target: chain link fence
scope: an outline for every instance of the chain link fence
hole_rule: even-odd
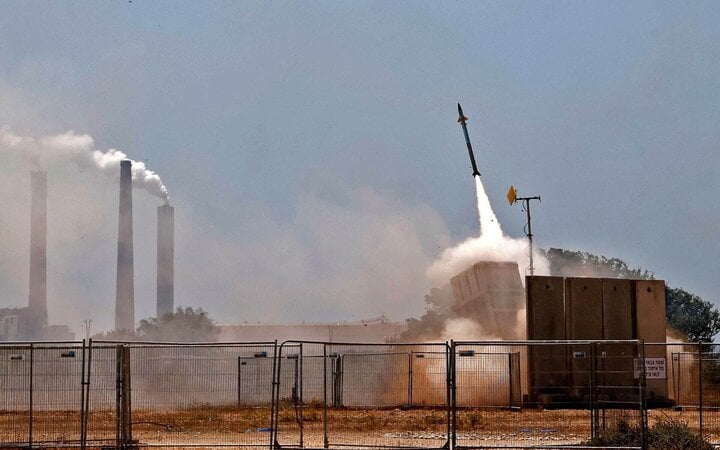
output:
[[[408,344],[367,344],[305,341],[195,344],[84,341],[80,342],[0,343],[0,447],[5,448],[251,447],[278,448],[548,448],[580,445],[622,423],[640,426],[642,430],[667,417],[677,418],[714,443],[720,445],[720,352],[715,344],[647,343],[636,341],[474,341]]]
[[[279,346],[274,394],[273,443],[274,447],[342,448],[346,447],[361,448],[379,447],[398,448],[441,448],[450,445],[450,412],[448,390],[449,373],[448,368],[449,346],[445,343],[415,344],[351,344],[291,341]]]
[[[656,355],[662,355],[669,362],[665,380],[667,384],[669,403],[673,410],[673,416],[688,424],[692,430],[702,435],[715,445],[720,445],[720,348],[717,344],[683,343],[671,343],[653,344],[647,343],[644,347]],[[653,408],[653,392],[650,390],[648,403],[650,407],[648,414],[650,425],[666,416],[663,410]],[[653,380],[648,378],[649,389]]]

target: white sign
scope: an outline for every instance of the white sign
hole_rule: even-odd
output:
[[[644,358],[645,366],[645,373],[646,379],[666,379],[666,358]],[[634,376],[636,379],[640,378],[642,368],[641,363],[639,358],[634,358]]]

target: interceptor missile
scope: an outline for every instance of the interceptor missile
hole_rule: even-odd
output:
[[[464,135],[472,167],[473,171],[472,176],[478,176],[482,175],[478,171],[474,155],[468,133],[466,125],[467,117],[464,116],[462,108],[458,102],[458,112],[459,116],[458,121],[461,125]]]

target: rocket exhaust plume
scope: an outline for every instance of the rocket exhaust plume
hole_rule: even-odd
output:
[[[29,295],[29,324],[28,328],[34,339],[42,339],[48,322],[47,305],[47,195],[47,173],[42,171],[32,171],[31,176],[31,217],[30,248]]]
[[[86,134],[77,134],[72,130],[61,134],[36,138],[16,134],[7,127],[0,127],[0,151],[5,151],[17,154],[40,167],[45,167],[48,163],[56,161],[72,161],[80,167],[93,169],[116,180],[121,160],[130,160],[125,153],[119,150],[111,149],[104,151],[94,149],[94,142],[92,137]],[[131,174],[133,186],[144,190],[164,200],[169,200],[168,191],[156,173],[148,169],[144,163],[131,160],[132,164]]]
[[[173,313],[174,307],[174,208],[168,204],[157,207],[157,319],[167,314]]]
[[[134,266],[133,241],[132,194],[132,161],[124,160],[120,162],[119,222],[118,231],[117,272],[116,297],[115,330],[123,330],[134,331]]]
[[[489,198],[486,193],[480,177],[475,177],[476,191],[480,228],[480,236],[488,239],[497,240],[502,238],[503,234],[500,223],[499,223],[491,205]]]
[[[464,135],[473,168],[475,183],[480,230],[479,237],[470,238],[456,246],[446,249],[441,255],[427,270],[427,276],[437,285],[441,286],[449,282],[451,278],[479,261],[516,261],[522,274],[525,268],[529,267],[529,259],[527,253],[527,243],[522,239],[515,239],[504,235],[501,226],[496,217],[476,166],[467,131],[466,123],[467,119],[463,114],[462,108],[458,105],[459,119]],[[534,253],[538,273],[549,273],[549,263],[542,255]]]

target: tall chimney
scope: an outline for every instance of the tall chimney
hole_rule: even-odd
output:
[[[165,314],[172,313],[174,309],[174,208],[168,204],[157,207],[157,217],[158,221],[157,226],[157,318],[161,318]]]
[[[118,235],[116,301],[115,320],[115,330],[121,330],[134,331],[134,272],[133,239],[132,198],[132,162],[124,159],[120,164],[119,222]]]
[[[30,254],[28,322],[28,337],[32,339],[43,339],[48,320],[47,307],[47,286],[46,282],[47,266],[46,252],[47,238],[47,173],[43,171],[32,171],[31,176],[31,213],[30,236]]]

